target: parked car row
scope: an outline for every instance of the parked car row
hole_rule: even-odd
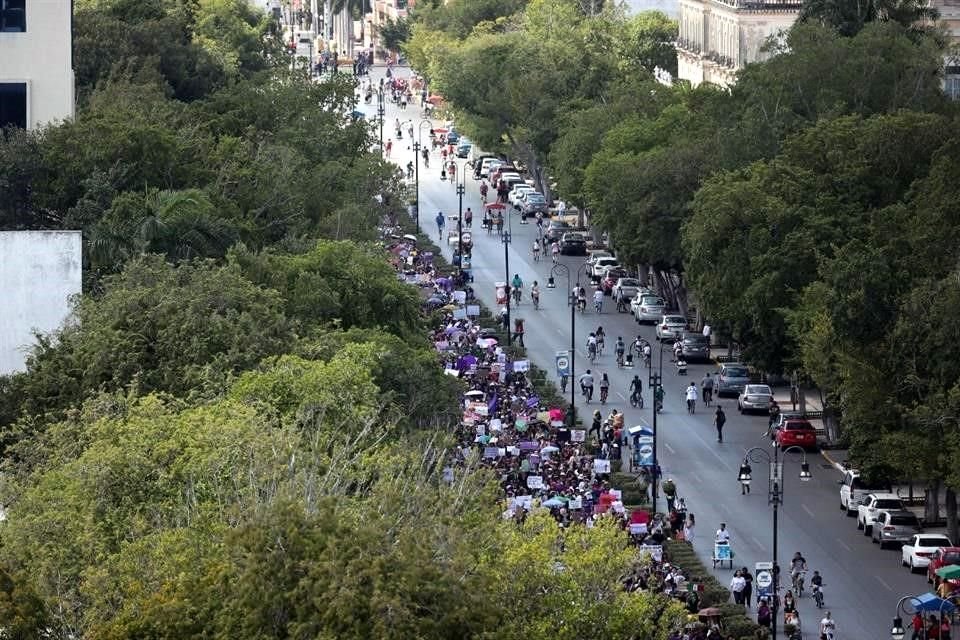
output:
[[[937,586],[946,579],[960,589],[960,547],[956,547],[945,533],[923,531],[921,522],[916,513],[908,509],[899,495],[891,491],[891,487],[869,487],[857,470],[848,470],[841,481],[840,494],[841,509],[848,515],[856,515],[857,528],[882,549],[889,547],[900,547],[900,564],[913,572],[925,569],[928,582]],[[955,570],[943,570],[955,565]]]

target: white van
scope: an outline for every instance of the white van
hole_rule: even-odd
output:
[[[855,470],[848,470],[844,474],[840,489],[840,499],[841,509],[845,510],[847,516],[852,516],[856,515],[858,511],[858,507],[863,499],[872,493],[885,493],[890,492],[891,486],[881,487],[871,487],[861,480],[860,473]]]

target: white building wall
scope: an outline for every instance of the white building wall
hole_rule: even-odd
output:
[[[49,333],[60,328],[71,313],[71,298],[82,291],[82,248],[80,231],[2,231],[0,235],[0,341],[0,375],[23,371],[28,350],[35,343],[34,332]]]
[[[27,128],[33,128],[49,123],[55,123],[74,116],[75,84],[72,66],[72,0],[27,0],[26,5],[26,32],[0,32],[0,82],[27,82]]]

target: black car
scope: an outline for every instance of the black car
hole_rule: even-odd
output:
[[[586,238],[583,234],[573,232],[571,233],[564,233],[560,241],[560,253],[563,255],[587,255],[587,242]]]
[[[697,360],[703,360],[705,361],[710,359],[710,349],[709,338],[698,333],[684,333],[682,340],[682,355],[684,359],[688,361]]]
[[[549,242],[559,242],[564,234],[570,232],[573,228],[567,222],[556,220],[550,222],[547,229],[544,234],[545,239]]]

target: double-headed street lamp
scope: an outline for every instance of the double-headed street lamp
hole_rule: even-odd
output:
[[[570,271],[569,267],[565,264],[559,262],[553,265],[547,285],[548,288],[555,288],[554,275],[559,272],[565,275],[567,283],[567,291],[568,303],[570,307],[570,347],[567,372],[568,370],[567,381],[570,386],[569,428],[572,430],[575,425],[574,405],[575,403],[575,384],[573,383],[575,360],[575,326],[576,308],[572,293]]]
[[[420,233],[419,216],[419,164],[420,150],[422,146],[422,128],[425,123],[428,127],[433,124],[429,121],[424,119],[419,122],[418,129],[418,139],[413,142],[413,148],[415,156],[415,190],[416,188],[415,202],[416,230],[418,234]]]
[[[385,112],[384,96],[383,87],[381,86],[377,90],[378,100],[378,108],[377,112],[379,117],[379,136],[381,153],[384,153],[383,124],[384,124]]]
[[[509,245],[511,242],[512,220],[504,208],[504,214],[507,218],[508,228],[503,232],[501,236],[504,248],[505,272],[505,279],[506,285],[505,290],[507,294],[505,311],[506,309],[506,334],[508,347],[512,343],[511,322],[511,313],[512,281],[510,277],[509,260]]]
[[[456,192],[459,198],[458,227],[458,252],[459,256],[458,265],[461,282],[463,281],[463,263],[464,259],[463,246],[463,198],[465,191],[465,173],[466,161],[459,168],[459,179],[456,185]]]
[[[769,463],[768,496],[769,503],[773,508],[772,537],[772,570],[774,574],[774,590],[772,624],[772,639],[776,639],[778,601],[779,595],[779,566],[777,562],[778,548],[778,510],[783,501],[783,464],[779,459],[780,445],[774,440],[773,445],[774,453],[772,457],[765,448],[757,447],[752,447],[745,452],[742,467],[747,467],[748,460],[757,463],[765,462]],[[802,453],[801,470],[799,477],[801,481],[809,481],[812,477],[806,458],[806,451],[800,447],[795,445],[782,449],[784,453],[795,451]],[[752,476],[743,468],[738,478],[744,485],[749,485]]]
[[[652,487],[651,496],[653,510],[656,512],[659,492],[659,478],[660,474],[658,460],[658,424],[659,402],[658,397],[662,384],[663,354],[663,348],[664,344],[661,339],[659,351],[659,373],[652,373],[652,367],[648,379],[648,385],[651,391],[653,401],[652,426],[653,436],[652,449],[651,483]]]

